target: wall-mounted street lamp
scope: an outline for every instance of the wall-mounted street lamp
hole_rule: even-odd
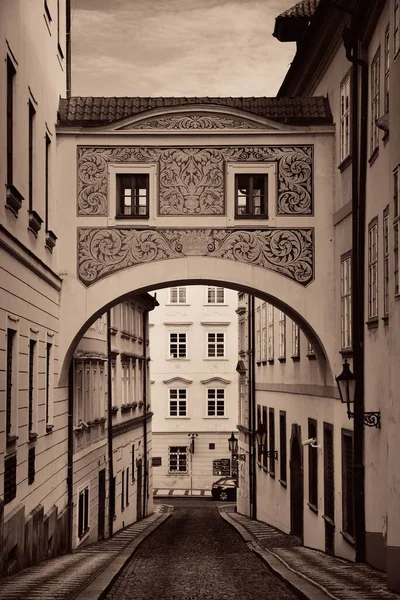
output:
[[[338,386],[341,402],[347,405],[347,414],[349,419],[354,418],[354,412],[351,411],[351,405],[354,404],[356,387],[356,378],[350,369],[347,359],[344,360],[342,373],[335,378]],[[380,428],[381,424],[381,414],[377,411],[372,412],[363,412],[363,422],[365,426]]]
[[[199,436],[198,435],[197,433],[188,433],[188,437],[192,438],[191,439],[190,448],[190,453],[193,455],[195,451],[195,438]]]
[[[233,432],[232,432],[230,437],[228,440],[229,445],[229,449],[231,452],[232,453],[237,453],[238,449],[238,440],[235,436]]]
[[[265,427],[264,429],[260,423],[256,433],[257,444],[259,445],[261,454],[265,455],[269,458],[278,459],[278,450],[267,450],[266,446],[267,444],[267,433]]]

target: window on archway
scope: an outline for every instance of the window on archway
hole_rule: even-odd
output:
[[[117,218],[149,218],[149,175],[145,174],[123,175],[121,174],[116,176],[117,186]]]
[[[268,188],[267,184],[268,176],[264,174],[235,174],[235,214],[236,218],[265,218],[268,216],[267,209],[267,192]]]

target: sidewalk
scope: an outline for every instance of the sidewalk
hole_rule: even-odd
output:
[[[330,556],[322,552],[301,546],[295,538],[280,531],[263,522],[253,520],[234,512],[225,512],[220,515],[237,529],[252,550],[258,554],[276,574],[284,580],[304,598],[312,600],[324,600],[328,598],[335,600],[351,600],[355,599],[370,600],[400,600],[400,595],[390,591],[387,587],[386,580],[386,574],[376,570],[364,564],[350,562],[342,559]]]
[[[153,496],[156,497],[185,497],[189,496],[198,497],[212,497],[211,490],[201,489],[192,489],[194,490],[186,489],[177,489],[161,488],[157,488],[153,490]]]
[[[71,600],[77,597],[81,600],[96,600],[129,558],[140,542],[169,517],[174,508],[159,504],[154,507],[154,513],[142,520],[129,526],[115,534],[113,538],[92,544],[70,554],[57,557],[21,571],[13,576],[0,579],[0,600]]]

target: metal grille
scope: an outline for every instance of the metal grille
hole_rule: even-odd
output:
[[[16,454],[5,459],[4,464],[4,504],[7,504],[13,500],[16,496],[16,492],[17,486],[16,482],[17,462],[17,458]]]
[[[29,485],[33,483],[35,478],[35,447],[33,447],[29,449],[28,458],[28,483]]]

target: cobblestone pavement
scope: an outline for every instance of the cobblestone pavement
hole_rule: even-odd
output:
[[[33,567],[25,569],[13,576],[0,579],[0,600],[70,600],[76,597],[78,593],[118,556],[120,552],[144,530],[157,520],[168,508],[158,503],[154,509],[154,513],[141,521],[132,525],[117,533],[112,539],[90,545],[71,554],[64,555],[41,563]]]
[[[201,502],[189,499],[174,503],[175,510],[171,517],[143,542],[104,598],[108,600],[153,600],[157,598],[164,600],[252,600],[256,598],[272,600],[293,600],[298,597],[268,570],[262,562],[249,550],[236,531],[220,517],[215,504],[205,499]]]
[[[260,546],[277,558],[291,570],[298,574],[324,591],[334,600],[352,600],[356,599],[369,600],[400,600],[400,595],[390,591],[387,587],[385,574],[364,564],[355,563],[327,555],[322,552],[303,547],[292,536],[285,534],[265,523],[253,520],[237,513],[230,513],[229,517],[247,529],[252,535]]]

